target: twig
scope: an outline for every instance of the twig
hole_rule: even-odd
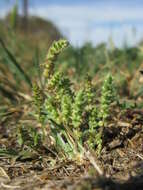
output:
[[[84,153],[87,158],[94,167],[98,173],[100,175],[98,176],[103,176],[104,173],[103,172],[101,169],[97,164],[94,157],[92,155],[89,150],[87,152],[85,149]]]
[[[13,186],[7,185],[2,182],[1,181],[1,186],[5,188],[13,189],[20,188],[20,186]]]

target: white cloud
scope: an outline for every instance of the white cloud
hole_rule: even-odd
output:
[[[92,41],[95,44],[102,42],[107,42],[111,34],[115,43],[115,44],[121,46],[126,38],[129,44],[134,44],[142,38],[143,34],[143,27],[136,26],[135,21],[141,22],[143,19],[143,14],[142,7],[138,6],[132,7],[128,6],[122,7],[114,5],[107,6],[107,3],[106,6],[97,5],[89,6],[83,5],[85,6],[79,5],[69,5],[71,6],[66,5],[60,6],[52,5],[45,7],[39,7],[36,11],[33,9],[30,10],[31,14],[35,14],[51,20],[58,26],[61,30],[69,39],[75,45],[79,45],[83,43],[88,40]],[[133,25],[140,28],[137,34],[136,41],[133,36],[132,29]],[[116,23],[116,26],[112,26],[112,23]]]
[[[66,6],[62,6],[50,5],[52,6],[43,7],[39,7],[36,11],[36,13],[41,15],[43,17],[47,17],[58,21],[64,18],[64,20],[67,19],[71,19],[74,21],[76,21],[77,17],[79,21],[80,20],[89,21],[87,20],[93,21],[98,23],[101,22],[122,21],[132,20],[143,19],[143,12],[142,7],[127,7],[107,6],[98,6],[97,8],[95,4],[95,6],[69,5],[71,6],[64,5]],[[31,9],[31,13],[35,13],[35,9]]]

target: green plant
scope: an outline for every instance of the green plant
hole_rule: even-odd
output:
[[[72,159],[78,154],[83,155],[84,151],[83,145],[87,142],[88,146],[93,149],[97,147],[98,154],[100,153],[102,146],[102,137],[103,129],[110,114],[110,107],[115,99],[115,89],[113,83],[113,79],[110,74],[107,77],[102,88],[101,103],[100,107],[97,103],[96,91],[91,79],[89,75],[86,76],[84,83],[78,90],[74,90],[73,85],[69,79],[61,72],[57,72],[55,68],[55,61],[57,57],[67,46],[68,42],[64,40],[60,40],[54,43],[49,50],[48,55],[46,61],[43,65],[43,70],[45,81],[45,87],[43,90],[44,95],[42,95],[41,90],[36,83],[33,87],[34,99],[38,121],[44,126],[48,121],[51,133],[49,134],[55,139],[57,151],[62,150],[62,153]]]
[[[88,143],[89,147],[93,149],[93,147],[94,149],[96,145],[97,146],[97,150],[98,154],[100,153],[102,146],[102,142],[101,135],[103,135],[99,133],[99,128],[100,130],[99,123],[99,116],[98,109],[95,107],[94,107],[91,112],[89,118],[89,132]]]
[[[16,28],[17,23],[18,11],[18,2],[17,0],[11,12],[10,17],[10,23],[13,30],[17,29]]]
[[[43,97],[42,92],[38,85],[35,83],[33,86],[33,101],[35,105],[36,109],[36,113],[37,119],[41,125],[42,129],[43,140],[45,138],[45,134],[44,123],[45,117],[42,113],[43,107],[44,98]]]
[[[85,95],[83,90],[82,89],[78,91],[75,95],[74,101],[72,107],[72,118],[71,116],[73,126],[75,127],[73,128],[80,128],[78,127],[82,124],[83,120],[83,111],[85,107]]]
[[[19,126],[18,128],[17,135],[17,139],[18,143],[22,148],[25,144],[26,145],[32,148],[38,147],[39,144],[41,144],[41,136],[37,131],[35,128],[28,126],[24,127],[26,126]]]
[[[43,72],[45,78],[49,78],[53,75],[54,71],[55,64],[54,66],[54,64],[56,60],[58,55],[68,46],[68,42],[65,40],[59,40],[58,42],[54,42],[50,48],[47,55],[46,59],[43,65],[44,70],[44,74]]]
[[[110,115],[111,104],[117,100],[117,96],[115,87],[113,77],[110,75],[112,74],[108,74],[106,78],[102,87],[101,98],[101,109],[100,114],[103,122],[103,126],[104,124]]]

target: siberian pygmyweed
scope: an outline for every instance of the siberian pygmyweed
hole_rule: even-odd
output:
[[[60,40],[53,43],[47,54],[46,60],[43,65],[43,75],[45,79],[46,83],[43,97],[40,89],[37,84],[33,86],[33,95],[39,121],[43,124],[47,122],[50,124],[51,130],[51,135],[55,140],[57,148],[65,152],[65,154],[71,158],[74,158],[76,153],[78,152],[82,154],[84,144],[86,141],[91,149],[97,147],[98,152],[100,152],[102,145],[102,137],[103,129],[110,114],[110,106],[115,100],[116,95],[112,76],[108,75],[104,83],[102,88],[100,106],[96,104],[97,98],[95,89],[91,79],[89,76],[87,76],[83,86],[77,91],[73,90],[71,81],[66,77],[63,73],[55,71],[55,62],[59,54],[68,46],[68,42],[65,40]]]
[[[49,78],[53,75],[54,71],[55,62],[57,58],[58,55],[67,47],[69,43],[68,44],[67,40],[61,39],[61,40],[53,42],[52,46],[50,48],[46,57],[46,59],[44,63],[45,64],[42,64],[44,68],[44,73],[43,73],[45,77],[45,78]]]
[[[108,118],[110,115],[111,104],[117,100],[117,95],[114,83],[113,76],[112,78],[111,74],[108,74],[106,78],[102,87],[101,98],[101,109],[100,114],[102,118],[103,121],[105,122]]]

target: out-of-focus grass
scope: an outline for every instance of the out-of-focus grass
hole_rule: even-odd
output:
[[[56,40],[63,36],[60,33],[52,23],[39,18],[33,17],[29,18],[29,26],[27,31],[23,30],[22,22],[22,18],[19,18],[16,30],[12,30],[9,25],[9,17],[5,18],[6,19],[0,21],[0,37],[1,41],[0,46],[0,102],[4,103],[9,101],[15,104],[21,93],[28,94],[31,92],[31,86],[32,82],[36,80],[40,81],[41,76],[40,65],[43,61],[46,53],[53,40]],[[68,73],[73,79],[73,81],[82,80],[85,74],[88,73],[94,77],[94,81],[98,89],[101,84],[104,75],[109,71],[114,74],[115,80],[118,85],[119,93],[129,97],[137,96],[138,94],[142,96],[142,91],[141,84],[138,82],[140,77],[139,70],[142,69],[143,55],[142,45],[141,44],[136,47],[124,47],[120,49],[115,47],[113,43],[112,46],[103,43],[95,47],[91,43],[87,43],[80,47],[75,47],[71,46],[65,51],[60,56],[56,63],[56,66],[58,69]]]
[[[8,104],[9,100],[13,103],[17,103],[17,95],[19,99],[19,93],[29,94],[31,91],[32,81],[40,77],[40,73],[39,66],[42,61],[45,54],[48,48],[54,39],[59,39],[61,36],[60,32],[56,28],[51,22],[45,21],[39,18],[33,17],[29,18],[29,23],[27,32],[24,30],[22,24],[22,19],[23,18],[19,17],[16,30],[14,30],[10,27],[9,16],[7,16],[4,20],[0,20],[0,93],[1,99],[0,97],[0,102],[5,104],[5,100]]]
[[[142,86],[139,82],[140,75],[139,70],[142,69],[143,56],[142,45],[138,45],[135,47],[126,47],[120,48],[120,49],[115,47],[113,48],[110,47],[106,44],[101,44],[96,47],[93,47],[92,44],[88,43],[86,44],[80,48],[75,48],[71,47],[61,55],[58,61],[57,66],[66,72],[68,71],[69,73],[79,80],[82,80],[85,73],[90,73],[94,78],[95,83],[97,84],[97,89],[99,85],[100,86],[103,79],[103,76],[109,71],[113,74],[115,78],[119,88],[119,93],[126,96],[131,97],[138,94],[141,89],[141,85]],[[139,94],[142,94],[142,90],[141,93]]]

